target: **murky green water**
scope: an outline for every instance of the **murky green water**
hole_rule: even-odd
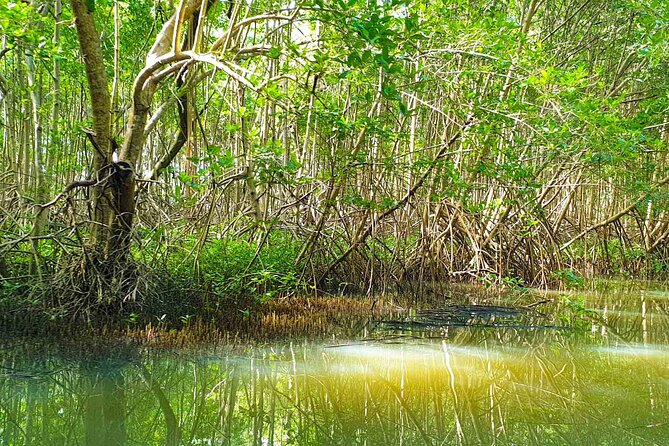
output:
[[[158,351],[128,346],[104,350],[42,349],[20,340],[7,340],[0,349],[0,445],[440,445],[463,444],[535,445],[669,445],[669,293],[656,285],[650,290],[627,284],[605,292],[570,294],[570,303],[555,293],[535,299],[556,298],[555,302],[514,313],[503,309],[488,314],[462,306],[455,312],[409,312],[403,320],[367,325],[358,338],[314,343],[300,341],[236,350],[217,345],[190,352]],[[472,303],[506,305],[506,301]]]

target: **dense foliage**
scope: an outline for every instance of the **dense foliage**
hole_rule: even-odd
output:
[[[667,273],[669,253],[669,168],[668,159],[669,6],[662,0],[389,1],[219,2],[116,1],[86,0],[95,24],[108,82],[111,149],[96,150],[90,128],[100,136],[95,90],[90,85],[73,9],[57,0],[18,2],[0,0],[1,57],[0,62],[0,284],[10,302],[20,289],[29,302],[64,307],[88,292],[87,302],[133,301],[143,294],[142,278],[164,278],[172,289],[205,291],[220,297],[261,296],[314,289],[380,291],[419,281],[475,278],[495,283],[546,284],[595,273]],[[99,235],[121,219],[131,239],[129,256],[111,258],[109,247],[121,239]],[[115,189],[113,167],[131,167],[131,207],[120,209]],[[160,58],[160,70],[148,72],[154,84],[136,82]],[[100,275],[95,281],[74,273],[82,270]],[[115,147],[124,165],[107,158]]]

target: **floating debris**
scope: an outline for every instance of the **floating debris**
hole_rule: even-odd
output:
[[[455,305],[449,307],[429,309],[422,309],[403,319],[393,320],[380,320],[376,326],[376,331],[428,331],[453,327],[502,328],[535,329],[567,329],[571,327],[543,324],[539,324],[530,318],[543,317],[530,307],[516,307],[492,305]],[[532,322],[526,322],[529,318]]]

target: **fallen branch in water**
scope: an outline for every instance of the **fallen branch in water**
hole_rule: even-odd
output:
[[[525,307],[522,308],[530,309],[540,305],[553,302],[553,299],[547,299],[539,301],[523,306]]]

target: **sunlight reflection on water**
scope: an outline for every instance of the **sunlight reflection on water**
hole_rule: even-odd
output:
[[[631,445],[666,444],[669,437],[669,329],[665,315],[669,313],[669,299],[646,292],[641,306],[638,292],[579,293],[584,307],[598,312],[570,313],[572,307],[560,300],[537,311],[524,311],[504,327],[454,327],[429,333],[405,327],[379,334],[377,339],[339,339],[334,346],[311,341],[275,343],[234,352],[225,346],[185,352],[135,350],[130,346],[117,356],[108,351],[92,357],[89,352],[38,350],[29,354],[16,343],[0,349],[0,445],[54,444],[63,446],[216,444],[221,445],[448,445],[452,444]],[[526,329],[543,326],[569,325],[570,330]],[[626,317],[602,317],[614,307]],[[592,324],[607,329],[591,331]]]

